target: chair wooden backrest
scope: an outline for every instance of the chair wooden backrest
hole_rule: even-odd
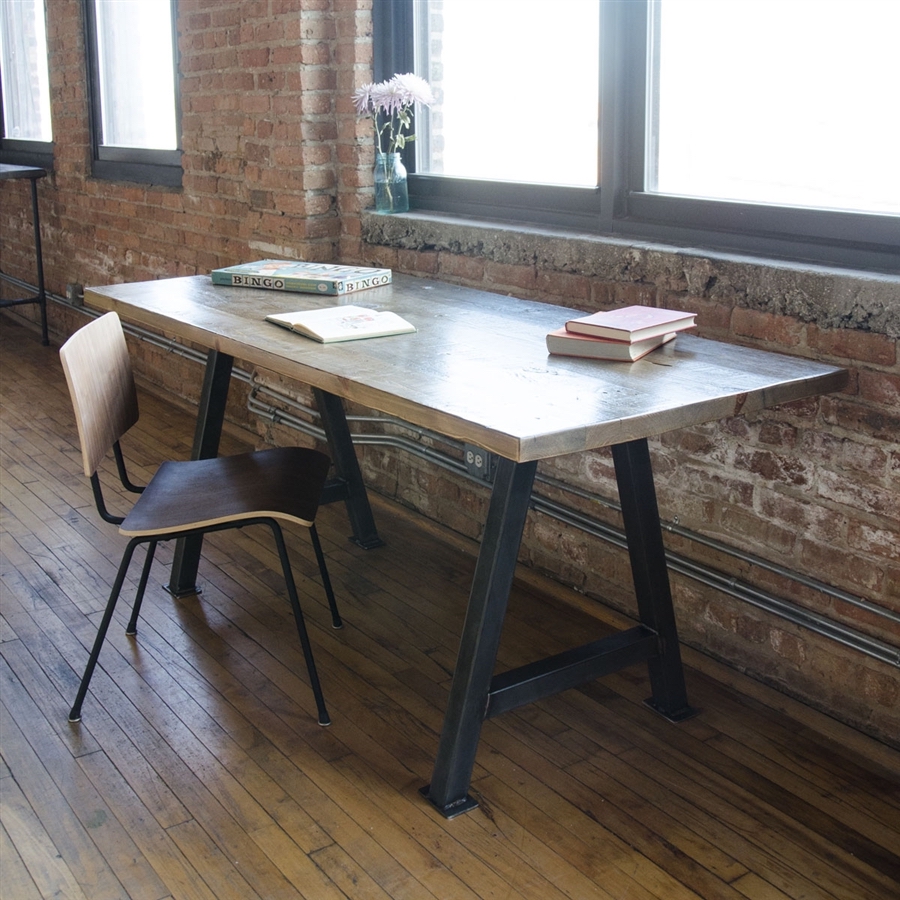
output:
[[[139,414],[136,389],[130,360],[121,323],[116,312],[109,312],[86,325],[68,339],[60,349],[61,359],[72,400],[82,452],[85,476],[91,477],[114,444],[136,423]]]

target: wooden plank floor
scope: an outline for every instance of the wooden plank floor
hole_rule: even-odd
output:
[[[382,501],[374,509],[386,547],[366,552],[348,542],[345,512],[336,506],[321,510],[320,529],[346,628],[332,630],[305,532],[290,535],[290,545],[333,725],[319,728],[269,537],[252,529],[208,537],[201,567],[203,595],[175,601],[160,588],[172,550],[161,548],[136,639],[124,636],[127,603],[117,613],[78,726],[65,721],[123,544],[115,529],[98,520],[80,466],[74,427],[55,348],[42,348],[32,332],[0,318],[2,420],[2,615],[0,619],[1,895],[9,900],[60,897],[94,900],[256,900],[555,898],[875,900],[900,897],[900,754],[688,650],[689,695],[703,714],[676,727],[657,717],[640,703],[649,693],[644,670],[631,670],[490,721],[485,725],[472,786],[482,805],[473,813],[447,823],[417,793],[430,775],[472,568],[471,549]],[[592,615],[527,573],[516,586],[500,653],[503,668],[583,642],[608,630],[611,614]],[[142,395],[143,417],[124,447],[138,480],[164,455],[186,456],[193,431],[189,415]],[[244,448],[228,437],[225,452]]]

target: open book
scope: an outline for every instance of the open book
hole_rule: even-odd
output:
[[[416,328],[394,312],[374,310],[350,305],[265,316],[267,321],[323,343],[336,342],[416,332]]]

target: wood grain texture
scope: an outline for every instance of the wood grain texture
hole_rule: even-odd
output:
[[[320,509],[317,521],[346,626],[333,630],[305,528],[286,534],[334,723],[328,730],[318,727],[271,539],[260,528],[210,535],[201,563],[202,595],[175,601],[159,584],[173,551],[163,546],[136,639],[124,636],[128,603],[116,617],[92,686],[92,716],[72,726],[65,718],[125,539],[97,520],[87,482],[78,475],[78,440],[58,355],[34,334],[0,320],[0,844],[4,898],[243,900],[488,900],[528,898],[535,900],[895,900],[900,893],[900,753],[686,648],[688,689],[701,715],[675,727],[643,707],[650,688],[641,666],[490,720],[485,726],[472,784],[481,804],[472,814],[447,822],[418,795],[431,770],[474,563],[473,545],[373,496],[385,546],[368,552],[349,541],[345,512],[336,504]],[[504,670],[622,626],[622,618],[523,569],[512,593],[497,665]],[[148,460],[172,455],[192,434],[193,418],[142,394],[142,420],[125,438],[125,455]],[[105,464],[100,475],[115,500],[115,469]],[[223,453],[251,449],[226,433]]]
[[[359,403],[521,462],[546,458],[622,442],[840,389],[847,381],[846,371],[821,363],[680,335],[675,342],[632,364],[549,356],[544,336],[578,311],[398,274],[392,285],[352,295],[354,304],[395,311],[417,327],[418,333],[324,346],[264,322],[265,315],[334,305],[334,300],[313,295],[212,285],[207,275],[85,289],[85,303],[98,309],[118,311],[124,320],[157,328],[169,335],[215,349]]]
[[[70,337],[60,349],[60,357],[69,387],[81,443],[85,476],[91,477],[113,445],[138,420],[138,406],[130,359],[118,315],[107,313],[84,327]]]

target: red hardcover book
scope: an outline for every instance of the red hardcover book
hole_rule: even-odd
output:
[[[570,320],[566,324],[565,328],[569,332],[620,341],[631,342],[659,336],[693,327],[695,323],[695,313],[643,306],[629,306],[608,311],[600,312]]]

